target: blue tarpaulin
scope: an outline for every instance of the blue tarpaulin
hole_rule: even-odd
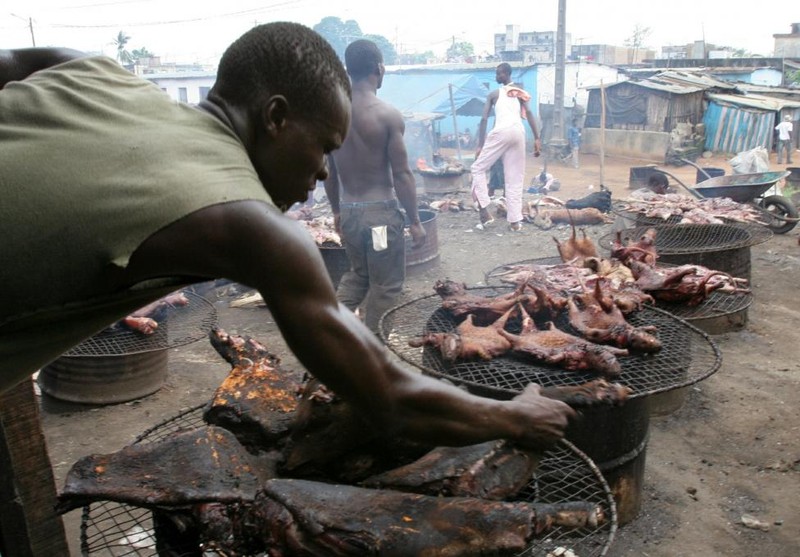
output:
[[[381,89],[377,92],[379,97],[405,113],[439,113],[447,115],[451,114],[450,90],[452,85],[453,102],[457,114],[463,116],[480,116],[489,90],[486,86],[471,74],[452,73],[444,74],[426,74],[386,73]]]

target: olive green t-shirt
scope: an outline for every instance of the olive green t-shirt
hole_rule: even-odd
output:
[[[108,57],[91,57],[68,62],[35,73],[25,80],[8,83],[0,92],[0,323],[0,389],[7,374],[29,373],[132,310],[178,287],[178,277],[116,293],[106,279],[114,268],[124,268],[137,247],[155,232],[189,214],[210,205],[242,200],[271,202],[242,145],[231,129],[209,114],[187,104],[177,103],[153,84],[126,71]]]

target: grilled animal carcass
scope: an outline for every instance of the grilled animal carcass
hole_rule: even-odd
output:
[[[636,283],[638,287],[652,295],[654,299],[666,302],[681,303],[691,307],[699,305],[713,292],[718,290],[730,293],[744,293],[749,292],[746,279],[736,278],[725,272],[712,270],[702,266],[689,264],[671,268],[662,268],[633,261],[629,264],[636,277]]]
[[[217,389],[212,399],[203,412],[206,423],[217,425],[235,433],[240,442],[254,452],[276,448],[287,439],[298,408],[303,380],[302,373],[293,370],[281,368],[279,358],[270,352],[259,342],[251,338],[231,335],[218,327],[209,332],[211,344],[223,358],[231,364],[232,368],[227,377]]]
[[[634,327],[627,320],[611,296],[604,294],[601,287],[601,281],[597,280],[593,290],[579,295],[572,296],[569,302],[569,324],[584,337],[593,342],[601,344],[609,344],[635,352],[641,352],[652,353],[661,350],[662,346],[660,341],[653,334],[658,329],[654,326]]]
[[[206,514],[203,523],[213,524],[216,541],[203,544],[225,554],[255,554],[263,552],[272,557],[360,556],[377,555],[384,557],[429,557],[440,556],[513,555],[522,551],[536,538],[555,528],[572,529],[596,527],[608,519],[599,505],[580,501],[551,504],[491,501],[473,497],[443,497],[300,480],[275,479],[268,481],[254,503],[231,508],[224,514],[217,511],[211,521]]]
[[[290,438],[283,450],[283,457],[279,466],[279,473],[286,477],[313,479],[338,483],[354,483],[381,472],[412,461],[431,450],[432,446],[412,442],[400,436],[394,435],[387,436],[384,431],[377,428],[348,402],[335,394],[316,379],[312,379],[304,388]]]
[[[649,265],[655,265],[658,256],[656,250],[655,244],[657,232],[655,228],[649,228],[641,235],[637,241],[628,241],[626,245],[622,243],[621,231],[617,231],[616,238],[612,244],[611,253],[611,257],[618,260],[627,265],[633,260],[639,261]]]
[[[463,447],[437,447],[414,462],[368,478],[361,484],[365,487],[384,488],[431,495],[466,496],[495,500],[503,500],[514,496],[529,483],[543,455],[537,451],[520,449],[507,441],[491,441]]]
[[[451,361],[458,359],[466,359],[477,358],[488,360],[503,354],[511,348],[511,344],[499,331],[503,330],[510,316],[517,306],[512,306],[499,318],[493,323],[487,326],[478,326],[474,324],[474,315],[470,314],[452,333],[428,333],[420,338],[409,341],[409,345],[414,347],[425,346],[435,346],[440,348],[444,360]]]
[[[609,383],[604,379],[597,379],[578,385],[571,385],[543,387],[540,391],[540,395],[564,402],[574,408],[584,408],[602,405],[610,405],[615,406],[623,404],[632,392],[631,388],[615,383]]]
[[[466,284],[447,279],[437,281],[434,286],[434,290],[442,297],[442,308],[446,310],[458,320],[464,319],[467,315],[474,314],[474,323],[481,325],[493,323],[510,309],[514,307],[521,297],[528,295],[523,293],[525,285],[521,285],[513,291],[496,296],[481,296],[469,292]]]
[[[563,262],[577,264],[581,266],[584,259],[590,257],[599,257],[596,244],[587,235],[584,229],[581,228],[582,238],[577,238],[575,221],[571,220],[572,228],[572,232],[570,238],[563,242],[554,237],[553,238],[557,246],[558,252]],[[572,211],[567,210],[571,217]]]
[[[504,331],[500,333],[511,341],[513,352],[525,355],[543,363],[554,365],[570,371],[590,371],[609,376],[618,376],[622,369],[616,356],[628,355],[628,350],[596,344],[557,329],[552,321],[547,323],[547,330],[539,330],[532,319],[523,308],[519,308],[523,316],[521,333],[517,335]]]
[[[159,323],[163,321],[169,308],[188,305],[189,301],[188,297],[182,292],[177,292],[168,295],[137,310],[131,314],[120,320],[118,324],[130,330],[146,335],[152,334],[158,329]]]
[[[65,486],[59,495],[59,513],[101,500],[115,501],[148,508],[182,507],[197,503],[214,501],[223,503],[253,500],[257,491],[266,479],[274,476],[275,462],[267,457],[257,457],[249,453],[229,431],[213,426],[173,434],[159,441],[129,445],[115,453],[83,457],[72,466],[65,481]]]

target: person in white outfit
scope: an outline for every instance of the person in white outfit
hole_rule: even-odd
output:
[[[478,134],[475,160],[471,166],[472,182],[472,194],[479,208],[481,222],[478,228],[483,228],[494,221],[487,209],[491,202],[488,190],[488,171],[497,160],[502,158],[505,182],[504,191],[507,209],[507,220],[512,231],[521,231],[522,213],[522,196],[525,167],[525,152],[526,140],[522,117],[528,121],[534,136],[534,155],[538,156],[541,149],[540,132],[528,105],[531,95],[511,81],[511,66],[507,63],[500,63],[496,69],[496,80],[501,86],[488,95],[484,108]],[[486,131],[489,115],[494,107],[494,126],[487,136]]]
[[[792,141],[793,124],[791,121],[791,116],[786,115],[783,121],[776,126],[775,129],[778,133],[777,154],[777,164],[783,164],[783,153],[786,152],[786,161],[788,165],[792,163],[791,157],[793,148]]]

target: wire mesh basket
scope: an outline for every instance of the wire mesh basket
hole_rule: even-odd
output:
[[[514,500],[541,503],[555,503],[578,500],[597,504],[607,519],[596,526],[578,529],[554,528],[543,537],[534,541],[519,557],[544,557],[557,548],[562,547],[570,549],[582,557],[600,557],[606,554],[612,544],[617,528],[617,511],[612,492],[596,464],[569,441],[563,440],[552,449],[547,451],[531,481]],[[84,507],[82,513],[80,541],[82,555],[88,557],[153,557],[157,555],[152,513],[147,509],[109,501],[105,501]],[[150,428],[137,437],[134,443],[153,443],[180,432],[205,426],[203,419],[204,404],[189,409]],[[223,554],[207,549],[202,555],[219,556]]]
[[[205,338],[210,330],[216,325],[217,315],[213,304],[200,295],[190,291],[181,291],[189,301],[184,305],[164,305],[162,312],[157,320],[159,325],[152,334],[143,334],[118,325],[111,326],[69,350],[63,356],[105,356],[126,355],[150,351],[179,347]]]

